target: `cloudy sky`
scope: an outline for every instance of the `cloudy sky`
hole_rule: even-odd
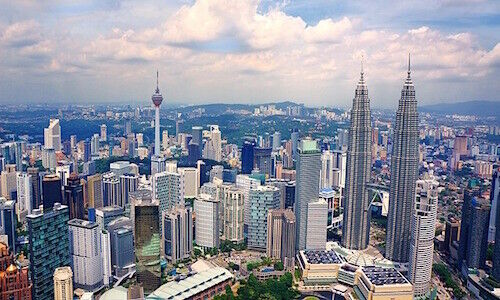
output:
[[[254,103],[279,100],[291,100],[313,105],[348,107],[351,103],[363,56],[365,73],[373,106],[395,108],[406,72],[408,52],[411,52],[412,74],[420,104],[474,100],[500,100],[500,1],[456,0],[379,1],[291,0],[287,1],[253,0],[197,0],[193,1],[113,0],[0,0],[0,102],[8,103],[29,102],[58,102],[81,103],[115,101],[138,103],[149,99],[155,84],[156,68],[160,73],[160,88],[167,102],[188,104],[222,102],[233,103]]]

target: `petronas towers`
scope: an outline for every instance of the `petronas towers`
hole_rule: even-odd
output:
[[[414,85],[411,79],[410,62],[408,62],[408,74],[402,90],[396,117],[396,122],[393,139],[393,149],[391,159],[391,176],[386,248],[385,258],[398,262],[408,263],[410,239],[410,225],[413,204],[415,200],[415,187],[418,174],[418,116]],[[362,68],[360,79],[356,89],[352,107],[347,160],[346,181],[342,243],[344,247],[358,250],[367,248],[369,242],[370,220],[370,192],[368,186],[370,179],[372,163],[371,151],[372,131],[371,123],[370,102]]]
[[[369,208],[370,201],[367,186],[370,180],[371,168],[372,164],[371,157],[371,137],[372,131],[371,124],[370,101],[368,95],[368,90],[364,78],[364,73],[362,68],[360,79],[356,89],[351,112],[350,133],[349,131],[347,162],[346,175],[346,193],[344,209],[344,217],[342,231],[342,246],[351,249],[364,249],[368,246],[369,236],[370,215]]]
[[[418,126],[418,118],[417,105],[414,86],[411,78],[410,63],[410,59],[408,62],[408,74],[402,90],[396,117],[396,123],[393,140],[393,149],[391,159],[391,179],[388,216],[386,246],[386,258],[393,261],[405,263],[408,262],[409,256],[410,233],[412,209],[415,198],[416,181],[418,176],[418,157],[419,153]]]

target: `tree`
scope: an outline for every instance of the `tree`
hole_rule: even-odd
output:
[[[274,263],[274,269],[278,271],[280,271],[284,270],[284,266],[282,262],[280,261],[278,261]]]

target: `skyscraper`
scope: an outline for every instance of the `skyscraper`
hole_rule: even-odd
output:
[[[64,202],[69,208],[69,214],[70,220],[76,218],[83,219],[85,214],[83,194],[83,187],[76,173],[72,173],[67,181],[67,185],[64,186]]]
[[[321,165],[321,154],[316,141],[309,139],[302,139],[298,145],[295,197],[296,233],[296,249],[303,250],[306,248],[306,243],[307,227],[308,223],[307,218],[308,204],[311,202],[317,201],[319,196],[319,181]]]
[[[495,240],[493,260],[493,269],[492,276],[498,281],[500,281],[500,204],[497,203],[496,208],[496,217],[495,215],[496,226],[495,235]],[[496,197],[497,201],[500,200],[500,182],[497,180],[494,187],[492,183],[492,190],[495,194],[494,197]],[[498,180],[500,172],[498,168],[495,172],[495,176]]]
[[[181,205],[177,205],[168,211],[163,213],[162,222],[162,248],[164,256],[169,262],[173,263],[190,257],[193,245],[193,223],[192,208]]]
[[[6,235],[7,239],[8,245],[13,252],[13,253],[17,253],[16,249],[17,231],[16,233],[17,222],[17,218],[15,210],[15,200],[7,200],[4,198],[0,197],[0,233]]]
[[[32,201],[33,194],[32,196],[33,191],[31,175],[24,173],[17,173],[17,204],[16,202],[18,219],[23,223],[27,214],[31,213],[33,200]]]
[[[61,181],[59,176],[55,174],[49,174],[44,177],[42,181],[43,203],[43,210],[46,211],[51,209],[54,205],[54,203],[62,203]]]
[[[102,141],[106,142],[107,140],[107,128],[106,124],[102,124],[100,127],[100,137],[101,141]]]
[[[36,167],[30,167],[27,169],[27,173],[32,176],[31,177],[33,191],[32,194],[32,199],[33,201],[31,207],[33,208],[38,207],[42,204],[41,201],[40,180],[39,169]]]
[[[254,150],[254,169],[258,169],[262,174],[265,174],[269,176],[271,175],[271,154],[272,150],[271,148],[267,148],[255,147]]]
[[[153,199],[159,202],[160,215],[164,212],[166,212],[177,204],[182,204],[180,203],[184,201],[181,197],[181,177],[178,173],[168,172],[160,172],[153,176],[152,184],[153,192],[152,190]],[[161,220],[159,218],[159,223]]]
[[[53,149],[56,151],[61,151],[61,129],[59,119],[55,119],[51,118],[49,124],[48,128],[44,128],[44,148],[49,149]]]
[[[52,210],[43,212],[39,209],[34,209],[31,214],[27,216],[30,266],[30,273],[33,286],[32,293],[33,299],[41,299],[46,300],[54,298],[53,274],[56,268],[70,265],[70,255],[69,248],[68,227],[67,223],[69,219],[68,207],[55,202]]]
[[[415,197],[415,185],[418,175],[419,153],[419,140],[418,121],[417,102],[415,96],[415,92],[411,77],[410,64],[408,60],[408,66],[407,77],[402,90],[396,117],[396,124],[393,139],[393,147],[391,163],[391,181],[387,229],[386,248],[385,257],[390,260],[404,263],[408,262],[409,256],[410,232],[412,208]]]
[[[328,204],[325,199],[318,199],[318,200],[309,202],[307,209],[307,215],[306,238],[306,249],[311,250],[324,250],[326,245],[327,237],[327,225],[326,227],[328,216]]]
[[[293,269],[295,257],[295,236],[296,232],[295,223],[295,214],[289,209],[277,209],[268,211],[267,224],[267,245],[266,254],[268,257],[281,260],[286,269]]]
[[[200,194],[194,201],[194,212],[196,216],[195,236],[196,244],[206,248],[218,248],[220,243],[219,234],[220,229],[219,214],[220,204],[219,199],[213,197],[207,194]]]
[[[267,246],[267,219],[269,210],[278,209],[280,206],[280,190],[276,187],[268,185],[264,186],[259,186],[255,189],[251,189],[249,193],[250,203],[250,222],[248,230],[248,248],[259,250],[266,250]]]
[[[438,195],[437,190],[439,183],[432,179],[416,181],[416,201],[414,201],[414,206],[411,223],[411,234],[409,252],[409,279],[414,286],[414,296],[419,297],[424,296],[429,292],[430,288],[434,248],[435,226],[437,213]]]
[[[496,228],[497,218],[496,216],[499,205],[498,201],[500,201],[500,168],[493,171],[491,185],[490,197],[491,205],[491,210],[489,223],[488,238],[488,242],[495,242]]]
[[[242,243],[244,240],[244,205],[245,201],[244,197],[244,193],[242,189],[231,186],[224,190],[223,200],[224,230],[225,239],[237,243]]]
[[[342,231],[342,246],[351,249],[364,249],[368,246],[370,219],[369,206],[370,202],[368,190],[366,186],[370,180],[371,170],[371,122],[370,103],[367,86],[365,82],[363,69],[361,69],[361,75],[356,89],[351,112],[351,118],[348,141],[347,169],[346,170],[346,190],[344,210],[344,217]]]
[[[253,138],[249,138],[244,141],[241,152],[241,168],[242,174],[251,174],[252,170],[253,170],[254,160],[254,155],[255,141]]]
[[[66,266],[64,267],[59,267],[55,269],[53,277],[54,285],[54,300],[71,300],[74,298],[73,291],[73,273],[71,267]]]

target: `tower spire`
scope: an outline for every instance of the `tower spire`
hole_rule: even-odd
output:
[[[411,66],[410,61],[410,51],[408,54],[408,73],[409,75],[411,71],[410,66]]]
[[[158,68],[157,71],[157,85],[156,90],[158,94],[159,90],[159,82],[158,84],[159,80],[158,82],[159,75]]]

